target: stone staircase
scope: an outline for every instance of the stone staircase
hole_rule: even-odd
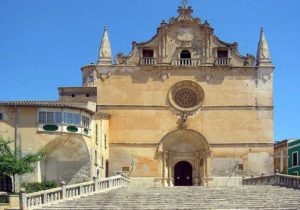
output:
[[[282,187],[266,186],[249,186],[227,187],[168,187],[146,188],[124,188],[110,191],[106,193],[100,193],[78,199],[65,201],[60,203],[38,208],[40,210],[59,210],[68,209],[77,210],[82,209],[107,210],[126,209],[130,210],[157,209],[211,209],[292,209],[300,209],[300,190],[289,189]]]

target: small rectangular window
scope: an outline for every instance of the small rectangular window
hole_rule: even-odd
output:
[[[292,166],[297,166],[298,164],[298,152],[294,152],[292,155]]]
[[[3,113],[0,112],[0,120],[3,120]]]
[[[96,131],[96,137],[95,142],[96,140],[96,145],[98,145],[98,124],[96,124],[95,133]]]
[[[97,159],[98,161],[97,155],[98,157],[97,152],[95,149],[95,164],[99,163],[98,162]]]
[[[105,133],[104,135],[104,144],[106,150],[107,148],[107,137]]]
[[[55,123],[59,123],[58,124],[62,123],[62,112],[55,112]]]
[[[83,115],[82,116],[82,126],[86,127],[87,128],[91,127],[90,126],[90,121],[89,117],[87,117]]]
[[[143,49],[143,57],[146,58],[153,58],[154,55],[153,50],[147,49]]]
[[[56,123],[55,122],[54,117],[54,115],[55,117],[54,112],[47,112],[47,123],[52,124]]]
[[[122,166],[122,172],[129,172],[130,168],[129,166]]]
[[[217,53],[217,57],[220,58],[228,58],[228,51],[226,50],[218,50]]]
[[[42,111],[40,111],[39,114],[39,123],[41,124],[45,124],[47,122],[46,119],[46,112]]]
[[[244,168],[243,164],[238,164],[237,169],[241,171],[245,169]]]

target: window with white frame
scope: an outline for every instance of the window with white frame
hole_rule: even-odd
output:
[[[82,115],[82,126],[88,128],[90,127],[90,118],[84,115]]]
[[[90,118],[86,115],[84,115],[78,112],[79,113],[67,111],[60,111],[44,110],[40,110],[38,113],[38,120],[39,124],[62,124],[77,125],[81,125],[86,128],[90,128]]]
[[[62,123],[62,112],[48,111],[39,111],[39,123],[42,124],[57,124]]]
[[[298,152],[293,152],[292,155],[292,166],[297,166],[298,164]]]
[[[81,123],[81,115],[76,113],[64,112],[64,120],[63,120],[65,124],[80,125]]]

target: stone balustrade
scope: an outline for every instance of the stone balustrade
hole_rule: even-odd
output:
[[[156,65],[157,64],[156,59],[157,58],[148,57],[150,58],[141,58],[140,60],[140,64],[143,65]]]
[[[28,210],[47,205],[59,202],[64,200],[68,200],[86,195],[89,195],[101,192],[109,191],[109,190],[123,187],[128,185],[129,179],[123,175],[119,174],[119,175],[103,179],[98,180],[97,178],[92,181],[76,184],[70,185],[66,185],[65,186],[63,182],[61,187],[56,188],[43,191],[27,194],[23,191],[21,191],[20,196],[20,210]]]
[[[300,176],[293,176],[291,175],[279,174],[278,173],[274,175],[263,176],[247,178],[244,178],[242,181],[243,185],[271,185],[282,186],[287,187],[296,188],[300,189]]]
[[[232,60],[229,58],[217,58],[215,61],[215,65],[222,66],[230,65],[232,63],[230,61]]]
[[[179,66],[200,66],[201,64],[201,63],[200,59],[193,59],[188,58],[184,59],[173,59],[172,61],[172,65]]]

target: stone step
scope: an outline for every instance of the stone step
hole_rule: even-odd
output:
[[[106,193],[97,194],[72,200],[65,201],[58,204],[54,204],[50,206],[46,206],[42,208],[37,208],[40,210],[52,210],[56,209],[60,210],[73,209],[75,210],[80,209],[101,209],[105,210],[130,209],[146,210],[159,209],[167,210],[168,209],[300,209],[300,190],[286,189],[286,188],[270,186],[240,186],[236,187],[181,187],[133,188],[125,188],[117,190],[113,190]]]

